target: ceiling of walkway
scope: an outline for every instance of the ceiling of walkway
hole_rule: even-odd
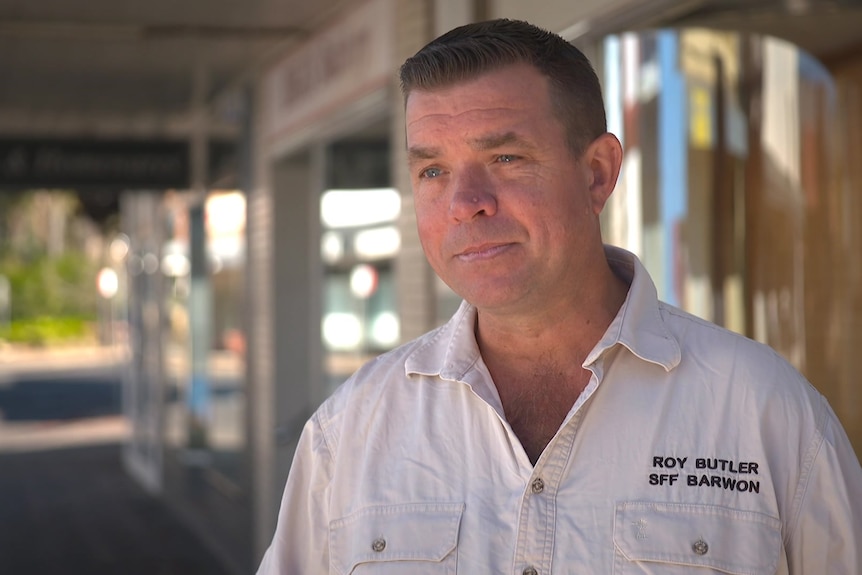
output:
[[[350,0],[0,0],[0,114],[31,117],[35,125],[45,115],[61,118],[78,114],[133,114],[138,118],[187,113],[192,100],[196,75],[203,79],[204,93],[211,98],[254,71],[253,64],[261,64],[312,34]]]
[[[75,129],[87,129],[89,118],[124,117],[122,129],[132,136],[136,129],[146,133],[154,119],[187,116],[193,96],[196,72],[206,78],[204,94],[211,100],[254,74],[257,70],[331,21],[334,15],[358,0],[0,0],[0,136],[17,131],[51,133],[82,118]],[[776,32],[822,57],[862,51],[862,13],[859,0],[682,0],[678,3],[658,2],[661,6],[678,6],[660,18],[661,24],[702,25]]]

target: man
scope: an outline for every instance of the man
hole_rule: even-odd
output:
[[[365,365],[316,412],[304,429],[286,488],[274,540],[259,569],[260,574],[334,573],[601,574],[657,573],[814,574],[862,574],[862,471],[847,438],[824,398],[772,350],[659,302],[647,272],[632,254],[602,244],[598,217],[615,185],[622,160],[621,145],[606,129],[599,82],[585,56],[562,39],[522,22],[500,20],[461,27],[430,43],[402,66],[408,154],[420,239],[432,268],[465,302],[448,324]]]

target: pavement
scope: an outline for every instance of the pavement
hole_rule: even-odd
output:
[[[207,548],[161,500],[145,491],[124,471],[121,456],[123,444],[129,433],[129,424],[120,412],[120,374],[127,356],[115,349],[90,348],[54,350],[0,349],[0,575],[229,575]]]

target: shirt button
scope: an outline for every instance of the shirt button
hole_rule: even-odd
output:
[[[533,566],[525,568],[522,572],[522,575],[538,575],[538,572]]]
[[[377,538],[372,542],[371,547],[374,552],[381,552],[385,549],[386,545],[385,539],[381,538]]]
[[[707,543],[702,539],[700,539],[692,544],[692,549],[696,554],[701,555],[705,555],[708,551],[709,547]]]
[[[539,494],[543,492],[545,486],[543,480],[540,478],[536,478],[531,485],[532,492],[535,494]]]

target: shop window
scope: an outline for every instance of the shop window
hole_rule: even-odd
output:
[[[770,37],[698,28],[621,34],[603,40],[601,73],[606,93],[609,127],[621,140],[627,153],[620,180],[602,218],[606,241],[637,252],[655,278],[661,299],[770,345],[789,360],[829,397],[858,449],[862,448],[862,417],[854,380],[862,365],[858,350],[862,342],[862,243],[859,223],[862,219],[862,175],[857,158],[861,157],[862,103],[858,97],[862,76],[859,60],[832,71],[793,44]]]
[[[243,481],[242,458],[246,447],[245,426],[245,381],[246,341],[243,321],[245,261],[245,196],[236,190],[210,193],[203,206],[197,209],[186,195],[168,195],[164,201],[169,239],[162,248],[161,270],[166,282],[165,301],[166,318],[163,345],[167,380],[165,423],[166,443],[182,463],[204,470],[223,485],[230,485],[238,492]],[[201,233],[201,249],[196,251],[192,235]]]
[[[322,194],[320,204],[321,230],[321,257],[324,267],[321,331],[324,351],[324,374],[327,393],[332,391],[363,364],[373,357],[396,346],[400,339],[400,326],[397,310],[393,262],[400,248],[400,235],[396,224],[402,210],[399,191],[389,188],[389,147],[384,141],[355,139],[331,144],[328,155],[328,189]]]

